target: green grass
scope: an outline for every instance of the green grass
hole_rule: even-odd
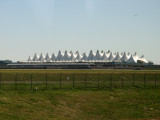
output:
[[[8,91],[0,90],[0,120],[29,120],[27,119],[34,120],[55,120],[59,119],[59,120],[63,119],[72,120],[76,119],[79,120],[85,120],[92,119],[92,120],[113,119],[160,119],[160,93],[159,95],[160,87],[156,88],[152,87],[146,88],[130,87],[132,88],[116,89],[105,89],[101,90],[97,89],[88,89],[84,90],[80,89],[74,89],[66,90],[62,89],[58,90],[50,90],[44,91],[46,90],[20,91]]]
[[[138,71],[116,70],[0,70],[0,120],[54,120],[61,120],[65,119],[70,120],[88,120],[114,119],[160,119],[160,71]],[[47,89],[50,90],[46,90],[46,74],[47,76]],[[61,88],[60,90],[60,76],[61,75]],[[31,84],[31,73],[32,75],[32,87]],[[155,74],[156,76],[156,88],[155,85]],[[144,82],[144,73],[145,75],[145,85]],[[99,76],[99,83],[98,80],[98,74]],[[74,87],[73,84],[73,78],[74,80]],[[17,88],[17,91],[14,90]],[[17,82],[15,85],[15,81]]]
[[[4,90],[23,89],[27,90],[39,88],[37,89],[46,89],[69,88],[101,88],[120,87],[126,87],[139,86],[137,87],[146,86],[160,86],[160,71],[137,71],[117,70],[0,70],[0,89]]]
[[[59,70],[49,69],[45,70],[41,69],[2,69],[1,68],[0,73],[30,73],[28,74],[33,73],[160,73],[160,70]]]

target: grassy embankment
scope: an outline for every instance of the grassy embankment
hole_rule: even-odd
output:
[[[98,119],[96,120],[105,119],[149,119],[153,118],[156,119],[160,119],[160,87],[154,87],[154,85],[151,87],[131,87],[117,88],[97,89],[93,88],[87,89],[73,89],[65,90],[67,89],[49,90],[35,90],[21,91],[10,90],[8,91],[4,90],[0,90],[0,120],[26,120],[30,119],[37,120],[46,119],[50,120],[55,119],[55,120],[60,119],[69,119],[67,120],[78,119],[80,120],[85,119]],[[63,70],[0,70],[0,74],[8,74],[6,75],[12,74],[19,73],[17,74],[43,73],[47,74],[60,73],[66,74],[71,73],[71,74],[76,73],[111,73],[115,72],[122,73],[135,73],[135,71],[106,71],[96,70],[92,71],[86,70],[77,70],[79,71],[71,70],[67,71]],[[156,73],[160,73],[159,71],[136,71],[136,73],[150,73],[154,74]],[[15,87],[13,83],[13,88]],[[114,82],[117,83],[117,81]]]
[[[63,90],[31,91],[0,91],[0,120],[27,120],[29,119],[38,120],[45,119],[43,120],[62,119],[67,119],[69,120],[76,119],[80,120],[85,119],[95,119],[99,120],[104,119],[149,119],[153,118],[160,119],[160,93],[159,95],[160,88],[125,88],[123,89],[116,89],[108,90],[110,89],[102,90],[95,89],[81,90]]]

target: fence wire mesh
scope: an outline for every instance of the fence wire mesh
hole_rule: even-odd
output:
[[[73,88],[77,89],[90,88],[109,88],[116,87],[114,88],[121,87],[130,87],[134,86],[143,87],[156,87],[160,86],[160,74],[158,73],[109,73],[49,73],[45,74],[41,73],[35,73],[31,74],[27,73],[20,73],[16,74],[6,73],[0,73],[0,89],[5,90],[44,90],[49,89],[47,90],[58,89],[69,89]]]

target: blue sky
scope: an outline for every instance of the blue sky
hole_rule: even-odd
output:
[[[27,60],[29,56],[33,56],[35,52],[39,54],[42,53],[48,53],[52,54],[53,52],[57,53],[59,49],[63,51],[70,50],[74,51],[78,50],[81,52],[93,50],[96,51],[97,49],[106,51],[110,50],[114,52],[122,52],[126,51],[132,53],[137,52],[140,57],[143,53],[147,60],[153,61],[156,63],[160,63],[160,57],[159,53],[160,49],[159,44],[160,46],[160,0],[13,0],[0,0],[0,59],[10,59],[14,61],[23,60]]]

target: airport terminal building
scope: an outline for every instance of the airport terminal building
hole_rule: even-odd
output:
[[[123,63],[121,62],[130,63],[137,63],[139,61],[143,63],[148,63],[148,62],[144,57],[144,55],[143,54],[140,58],[137,53],[132,54],[124,52],[122,53],[116,52],[118,53],[113,53],[110,51],[106,52],[97,50],[96,53],[91,50],[88,54],[85,52],[82,54],[81,55],[78,51],[74,53],[71,50],[70,52],[66,51],[64,53],[60,51],[59,51],[57,55],[54,53],[51,55],[48,54],[48,53],[45,55],[41,53],[39,57],[39,55],[35,53],[36,54],[32,57],[29,56],[27,62],[32,63],[37,63],[42,62],[40,63],[55,62],[63,62],[68,63],[73,62],[77,63],[78,62],[110,62]]]
[[[47,53],[46,55],[42,54],[42,53],[39,55],[35,53],[33,57],[31,57],[29,56],[28,60],[24,61],[17,61],[17,62],[1,66],[0,67],[2,69],[135,69],[139,70],[144,69],[159,69],[160,67],[160,66],[154,66],[153,63],[147,61],[144,57],[144,55],[143,54],[140,58],[137,53],[131,54],[127,52],[125,52],[119,53],[121,52],[114,53],[110,51],[104,52],[105,51],[100,51],[98,50],[95,52],[91,50],[89,53],[83,52],[85,53],[80,54],[78,51],[74,52],[70,51],[71,52],[65,51],[64,53],[60,51],[57,54],[53,53],[51,55]]]

